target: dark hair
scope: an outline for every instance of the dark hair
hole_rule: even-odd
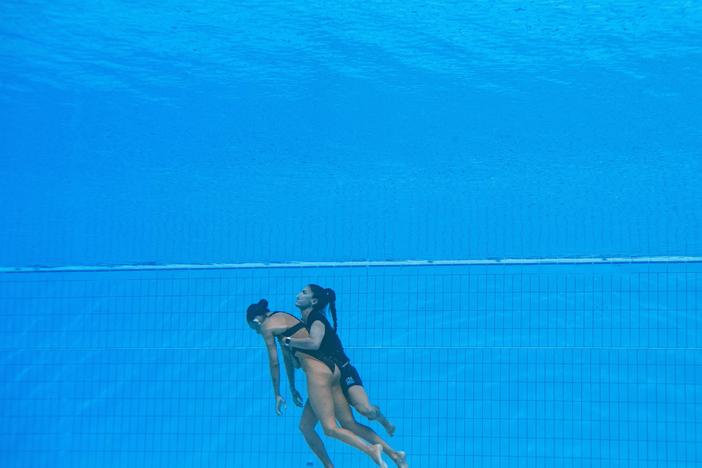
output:
[[[309,285],[314,297],[318,300],[317,304],[314,306],[314,310],[323,310],[328,304],[333,321],[333,326],[335,332],[337,329],[337,318],[335,302],[336,300],[336,293],[330,288],[322,288],[321,286],[314,284]]]
[[[268,305],[268,301],[265,299],[261,299],[258,303],[250,305],[247,309],[246,316],[247,322],[251,322],[254,318],[258,316],[267,314],[269,312]]]

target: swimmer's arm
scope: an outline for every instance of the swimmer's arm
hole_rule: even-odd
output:
[[[289,384],[290,386],[290,391],[294,402],[296,406],[303,407],[303,401],[301,396],[299,392],[296,388],[295,379],[295,368],[294,364],[295,358],[289,350],[289,349],[284,348],[282,349],[284,361]]]
[[[263,337],[267,348],[269,359],[269,368],[275,397],[280,397],[280,372],[279,365],[277,348],[273,334],[269,332],[264,332]]]
[[[293,358],[289,349],[284,348],[282,351],[284,362],[285,367],[288,380],[291,390],[295,390],[295,380]]]
[[[325,335],[325,326],[320,320],[315,320],[309,330],[309,338],[291,338],[289,341],[289,346],[300,349],[309,350],[318,350]]]

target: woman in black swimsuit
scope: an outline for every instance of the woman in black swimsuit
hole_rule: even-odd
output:
[[[309,337],[288,337],[282,342],[299,356],[309,353],[320,353],[331,358],[333,364],[327,364],[330,372],[336,374],[338,368],[340,387],[348,402],[367,418],[380,422],[391,436],[396,429],[382,413],[379,407],[371,404],[358,373],[344,352],[342,344],[336,332],[336,321],[335,292],[310,283],[297,294],[296,305],[301,311],[303,320],[309,332]],[[387,455],[401,468],[407,468],[406,456],[404,452],[395,450],[367,426],[357,423],[357,428],[354,432],[370,442],[380,444]],[[317,421],[315,412],[303,411],[300,428],[304,435],[313,431]],[[328,305],[334,323],[333,327],[322,313]]]
[[[304,405],[303,416],[310,414],[321,421],[326,435],[336,438],[367,454],[379,467],[388,468],[382,458],[383,445],[379,444],[366,445],[355,433],[363,433],[353,418],[351,411],[340,387],[338,369],[328,370],[335,365],[331,358],[320,353],[311,352],[299,353],[296,356],[283,346],[283,355],[291,391],[296,405],[302,406],[302,400],[294,382],[294,368],[297,358],[306,375],[309,398],[308,402]],[[276,336],[279,340],[304,339],[309,337],[307,330],[299,319],[285,312],[270,312],[267,307],[268,303],[264,298],[257,304],[252,304],[247,310],[247,321],[252,329],[262,335],[268,351],[270,369],[276,403],[276,413],[280,415],[285,406],[285,400],[280,394],[280,376],[277,347],[275,341]],[[321,440],[314,430],[314,423],[311,432],[302,431],[305,439],[310,447],[322,462],[326,468],[333,468],[333,464]],[[343,427],[337,427],[336,422],[337,418]]]

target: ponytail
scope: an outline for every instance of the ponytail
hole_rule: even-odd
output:
[[[330,288],[322,288],[321,286],[314,284],[310,284],[309,286],[314,296],[318,301],[314,308],[316,310],[323,310],[328,304],[333,323],[333,328],[336,333],[337,329],[337,314],[335,302],[336,300],[336,293]]]
[[[335,302],[336,298],[335,292],[330,288],[324,289],[328,299],[329,308],[333,321],[333,326],[335,333],[337,330],[337,314]]]

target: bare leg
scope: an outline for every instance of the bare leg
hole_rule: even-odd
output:
[[[396,428],[382,413],[379,406],[374,405],[370,403],[368,396],[363,386],[359,385],[353,385],[348,390],[349,397],[351,405],[364,416],[371,420],[377,420],[385,429],[390,436],[393,436]]]
[[[404,452],[395,450],[385,441],[371,428],[355,420],[348,404],[344,405],[339,405],[339,408],[336,408],[336,415],[341,426],[351,431],[355,434],[372,444],[377,444],[381,445],[383,450],[395,463],[400,468],[407,468],[406,455]]]
[[[299,424],[299,428],[303,435],[308,445],[315,454],[320,460],[325,468],[334,468],[333,462],[331,460],[321,439],[315,431],[315,427],[318,420],[308,400],[305,405],[303,411]]]
[[[343,393],[340,386],[335,386],[333,389],[334,407],[335,413],[340,424],[342,420],[348,423],[351,421],[355,422],[348,401]],[[369,431],[365,435],[369,436],[372,439],[375,435],[375,440],[365,439],[371,443],[371,448],[372,450],[371,457],[377,464],[383,468],[387,468],[387,465],[382,458],[382,453],[385,447],[383,445],[384,442],[376,433],[366,426],[363,426]],[[361,426],[357,424],[356,429],[362,431]],[[352,430],[357,435],[362,436]]]
[[[367,445],[357,436],[349,430],[336,426],[335,408],[338,397],[342,398],[343,404],[347,404],[339,384],[339,372],[337,368],[332,375],[327,366],[313,358],[305,358],[303,366],[307,377],[307,386],[309,401],[327,436],[335,438],[361,451],[370,457],[382,468],[388,468],[382,459],[382,445]]]

